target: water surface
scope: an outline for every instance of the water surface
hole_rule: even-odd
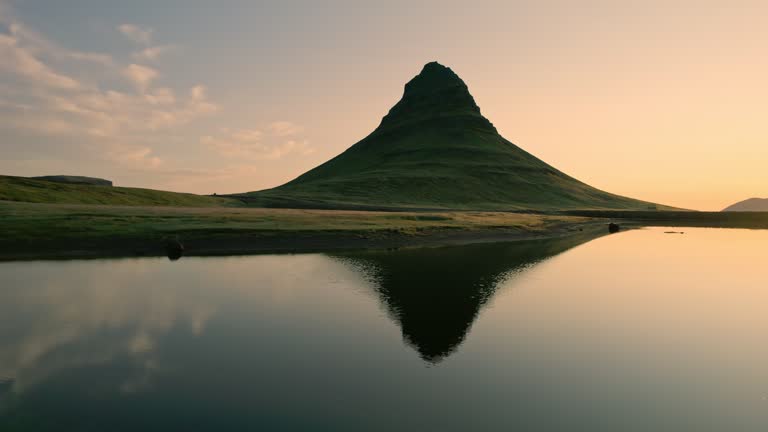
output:
[[[155,258],[1,263],[0,268],[0,430],[390,430],[681,431],[768,431],[768,317],[766,231],[685,229],[685,234],[665,234],[662,227],[601,237],[360,253],[166,259]]]

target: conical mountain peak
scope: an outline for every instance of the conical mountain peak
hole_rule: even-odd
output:
[[[390,110],[373,132],[341,154],[280,187],[249,194],[244,199],[270,207],[376,209],[417,209],[518,210],[607,209],[657,209],[657,205],[611,194],[596,189],[565,174],[505,139],[483,115],[463,80],[449,68],[432,61],[405,85],[403,96]]]
[[[472,122],[477,126],[495,131],[491,123],[481,116],[479,108],[463,80],[449,68],[436,62],[430,62],[425,65],[420,73],[405,85],[403,97],[389,112],[382,121],[380,129],[388,129],[396,127],[438,120],[448,124],[452,120],[460,123]]]
[[[437,62],[430,62],[425,65],[420,73],[405,85],[405,92],[404,97],[419,94],[431,93],[447,89],[458,87],[469,93],[466,85],[457,74],[453,72],[450,68],[442,65]]]

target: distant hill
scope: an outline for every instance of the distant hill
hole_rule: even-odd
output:
[[[241,204],[231,199],[137,188],[111,187],[89,184],[72,184],[21,177],[5,176],[0,176],[0,200],[39,203],[100,204],[107,205],[207,207],[231,205]]]
[[[745,212],[768,212],[768,198],[763,199],[759,198],[751,198],[746,200],[736,203],[722,210],[724,212],[734,212],[738,211]]]
[[[54,175],[52,176],[44,176],[30,177],[31,179],[49,181],[62,183],[75,184],[97,185],[104,186],[113,186],[112,182],[108,180],[97,178],[81,176]]]
[[[565,174],[535,157],[502,137],[489,120],[482,116],[466,85],[451,69],[434,62],[426,65],[419,75],[406,84],[403,97],[389,112],[376,130],[338,156],[283,185],[272,189],[236,195],[252,205],[274,207],[349,208],[367,208],[536,209],[667,209],[667,207],[612,194],[596,189]]]

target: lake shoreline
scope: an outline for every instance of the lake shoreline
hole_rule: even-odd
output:
[[[308,252],[332,250],[434,246],[550,237],[581,229],[585,226],[596,224],[595,219],[575,216],[520,214],[508,212],[384,212],[328,210],[213,207],[112,206],[69,204],[47,204],[0,201],[0,260],[150,256],[166,256],[181,243],[184,256]]]
[[[435,229],[423,230],[416,233],[406,233],[395,230],[389,231],[298,232],[260,233],[236,237],[230,236],[199,236],[177,239],[183,246],[183,257],[204,256],[225,256],[330,252],[362,250],[390,250],[406,248],[422,248],[553,239],[574,236],[598,237],[608,233],[606,221],[590,221],[554,224],[546,230],[533,232],[499,228],[474,230],[450,229]],[[86,243],[70,244],[59,241],[46,242],[36,247],[26,246],[13,252],[6,246],[0,248],[0,261],[14,261],[149,257],[169,256],[169,250],[164,242],[153,238],[139,239],[106,238]]]
[[[607,223],[614,221],[625,229],[643,226],[745,228],[768,229],[768,217],[764,214],[737,214],[706,212],[601,211],[523,212],[463,211],[425,212],[386,212],[342,210],[281,209],[216,207],[212,208],[43,204],[0,201],[0,261],[118,257],[168,256],[174,245],[183,244],[183,256],[204,256],[315,252],[366,249],[388,249],[442,246],[555,238],[585,232],[595,235],[608,232]]]

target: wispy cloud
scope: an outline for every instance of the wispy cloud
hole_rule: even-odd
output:
[[[35,57],[31,51],[20,46],[18,40],[12,36],[0,34],[0,56],[3,60],[0,63],[0,69],[12,73],[33,83],[55,88],[66,89],[75,89],[81,86],[75,79],[56,72]]]
[[[141,27],[137,25],[131,24],[126,23],[118,26],[117,29],[121,33],[126,37],[134,42],[145,45],[149,45],[152,41],[153,29]]]
[[[303,128],[291,122],[285,121],[276,121],[267,126],[274,135],[283,137],[288,136],[292,136],[301,133],[303,130]]]
[[[136,64],[131,64],[123,70],[123,75],[133,82],[136,87],[142,92],[146,91],[152,81],[159,77],[159,72],[152,68]]]
[[[113,145],[108,147],[103,155],[105,159],[116,162],[122,165],[130,167],[136,167],[144,169],[154,169],[159,168],[165,163],[161,158],[154,154],[153,149],[147,146],[123,145]]]
[[[298,126],[288,122],[275,122],[266,127],[267,132],[256,129],[223,130],[219,136],[202,136],[199,142],[222,156],[233,158],[241,158],[253,160],[276,160],[290,155],[297,156],[305,156],[315,152],[306,139],[286,139],[286,129],[282,127],[289,124],[292,126],[291,132],[301,130]],[[275,128],[276,123],[281,126]]]
[[[132,54],[133,58],[140,61],[154,61],[158,60],[161,56],[175,49],[175,45],[160,45],[148,47]]]
[[[126,23],[117,27],[117,30],[124,36],[133,42],[143,47],[131,55],[136,61],[157,61],[160,57],[176,48],[176,46],[171,44],[160,44],[162,45],[153,44],[154,30],[150,28],[143,27],[133,24]]]
[[[218,129],[213,133],[205,133],[203,118],[217,113],[222,108],[209,97],[209,89],[203,84],[184,87],[174,86],[171,78],[155,62],[178,45],[154,45],[152,29],[126,23],[118,27],[119,32],[139,45],[134,52],[124,57],[65,48],[16,19],[7,8],[0,8],[0,129],[40,137],[42,141],[70,146],[73,154],[130,172],[147,172],[168,178],[167,184],[184,185],[191,177],[183,173],[176,158],[163,152],[170,142],[181,144],[190,140],[203,143],[194,149],[209,157],[211,152],[244,167],[235,174],[229,169],[213,166],[205,171],[206,178],[229,179],[234,175],[253,176],[258,172],[241,161],[275,160],[290,156],[304,156],[314,151],[302,134],[303,127],[287,121],[268,122],[255,129]]]
[[[190,92],[192,99],[201,101],[206,99],[207,97],[207,89],[206,87],[201,85],[197,85],[192,88]]]
[[[120,66],[110,55],[65,49],[20,22],[5,6],[0,11],[0,79],[10,79],[0,90],[2,97],[0,127],[48,137],[60,137],[79,144],[85,154],[126,167],[156,170],[166,166],[165,161],[156,153],[153,143],[164,142],[169,134],[178,134],[180,128],[203,116],[217,112],[220,107],[209,99],[206,86],[197,85],[182,91],[185,96],[179,97],[171,87],[154,85],[161,80],[162,74],[158,69],[137,63]],[[132,25],[123,25],[118,29],[125,35],[138,43],[151,44],[152,30]],[[106,66],[99,75],[104,82],[92,82],[93,74],[78,75],[87,64]],[[135,88],[134,92],[105,88],[105,84],[114,82],[121,77],[128,80]],[[148,46],[142,57],[155,58],[172,47],[168,45],[158,48]],[[61,72],[64,61],[67,68],[73,75]]]
[[[145,93],[144,97],[146,101],[153,105],[172,105],[176,103],[176,98],[172,89],[168,88],[158,88],[149,93]]]
[[[111,56],[103,53],[99,53],[74,50],[60,46],[49,40],[41,34],[29,28],[12,15],[6,7],[6,9],[0,8],[0,23],[7,27],[8,35],[24,46],[28,51],[34,55],[40,55],[44,54],[53,58],[67,60],[67,59],[83,61],[94,63],[103,66],[113,66],[114,62]]]
[[[114,62],[111,56],[104,54],[88,52],[69,51],[65,53],[66,56],[74,60],[78,60],[87,61],[103,65],[104,66],[114,66]]]

